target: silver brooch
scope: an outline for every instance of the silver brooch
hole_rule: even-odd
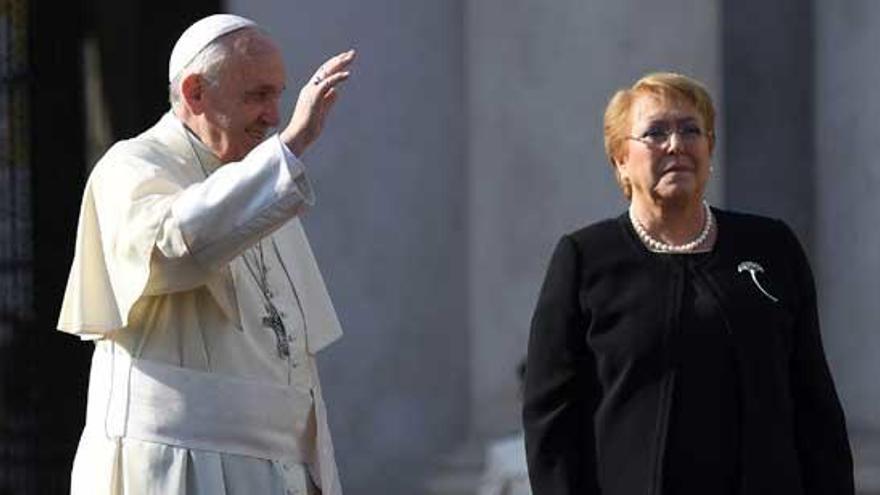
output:
[[[775,303],[779,303],[779,300],[764,289],[757,278],[757,273],[763,273],[764,271],[763,267],[758,263],[753,261],[743,261],[738,266],[738,273],[741,273],[745,271],[749,272],[752,280],[759,290],[768,298]]]

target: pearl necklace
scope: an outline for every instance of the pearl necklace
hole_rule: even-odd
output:
[[[662,252],[683,253],[692,251],[696,248],[704,243],[712,230],[714,217],[708,204],[703,200],[705,216],[704,224],[702,229],[698,236],[691,241],[680,245],[666,243],[651,236],[636,217],[631,206],[629,210],[629,216],[634,229],[640,239],[647,247],[653,251]]]

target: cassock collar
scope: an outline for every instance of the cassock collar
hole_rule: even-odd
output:
[[[186,124],[170,111],[163,117],[163,120],[168,119],[173,121],[176,128],[180,130],[182,137],[187,141],[187,145],[198,158],[202,167],[204,167],[204,171],[209,175],[211,174],[223,165],[220,160],[201,140]]]

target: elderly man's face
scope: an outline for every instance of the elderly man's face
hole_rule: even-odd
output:
[[[272,128],[279,125],[279,100],[284,89],[286,76],[282,57],[276,45],[267,37],[259,33],[255,33],[240,42],[248,44],[245,53],[234,52],[224,64],[220,72],[218,84],[208,86],[205,91],[205,115],[208,145],[224,163],[240,160],[257,145],[265,139]]]
[[[710,163],[710,143],[702,117],[693,105],[686,101],[663,99],[644,93],[636,98],[631,109],[631,133],[626,145],[626,157],[619,166],[621,172],[632,184],[633,199],[655,202],[668,200],[679,201],[700,201],[708,178]]]

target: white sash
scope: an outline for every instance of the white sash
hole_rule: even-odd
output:
[[[315,402],[312,390],[284,386],[182,368],[142,359],[132,359],[122,350],[111,346],[97,346],[93,358],[90,381],[86,431],[112,438],[130,438],[188,448],[235,454],[273,460],[281,459],[307,465],[315,456],[316,420],[313,406]]]

